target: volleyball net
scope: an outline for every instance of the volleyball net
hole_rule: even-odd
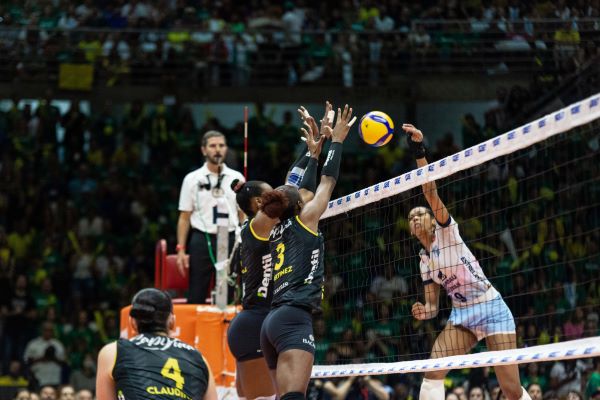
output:
[[[326,276],[322,318],[315,319],[314,328],[317,349],[312,377],[392,374],[448,369],[461,371],[466,368],[499,365],[505,363],[525,363],[600,356],[598,317],[600,307],[600,93],[450,156],[433,157],[428,153],[429,164],[331,201],[320,225],[326,240]],[[420,266],[422,245],[410,232],[408,214],[415,206],[427,206],[421,184],[436,180],[438,193],[459,228],[460,236],[491,284],[501,295],[514,317],[518,349],[489,352],[482,339],[468,356],[456,356],[429,360],[434,341],[450,321],[461,321],[452,315],[452,302],[441,287],[438,315],[428,320],[416,320],[410,310],[416,301],[424,302],[424,277]],[[456,280],[452,261],[449,268],[433,268],[434,281]],[[494,314],[494,302],[488,302],[482,312]],[[467,311],[466,319],[478,323],[476,318]],[[459,346],[450,341],[443,346]],[[482,324],[498,323],[489,319]]]

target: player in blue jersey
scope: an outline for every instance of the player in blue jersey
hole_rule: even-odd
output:
[[[485,338],[488,349],[493,351],[517,348],[514,318],[499,292],[495,289],[486,277],[477,260],[461,238],[457,224],[438,195],[435,181],[424,183],[422,190],[430,208],[424,207],[413,208],[408,215],[411,234],[417,238],[423,247],[420,253],[420,270],[425,288],[425,305],[417,301],[412,308],[412,314],[416,319],[423,320],[434,318],[438,312],[440,287],[444,287],[452,302],[452,310],[446,326],[437,338],[432,349],[431,358],[438,358],[469,353],[477,342]],[[530,396],[520,383],[518,364],[495,366],[495,372],[502,391],[509,400],[530,400]],[[420,394],[419,400],[445,400],[444,381],[448,370],[425,372]],[[408,144],[413,153],[418,167],[427,166],[422,132],[409,123],[401,126],[408,135]]]

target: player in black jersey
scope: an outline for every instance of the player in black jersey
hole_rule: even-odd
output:
[[[130,313],[130,325],[139,334],[130,340],[120,339],[103,347],[98,356],[98,369],[96,381],[96,395],[98,400],[180,399],[185,400],[217,400],[216,386],[208,364],[200,353],[192,346],[168,336],[168,332],[172,330],[175,322],[171,298],[167,293],[153,288],[140,290],[133,298]]]
[[[270,239],[273,262],[273,294],[272,309],[263,323],[261,334],[261,347],[280,396],[281,400],[304,399],[312,369],[315,348],[312,325],[312,314],[320,311],[324,275],[323,254],[324,248],[322,235],[318,231],[318,221],[326,209],[338,176],[341,159],[342,145],[352,124],[352,109],[346,105],[343,111],[338,109],[336,124],[331,134],[332,142],[322,172],[321,180],[313,200],[303,204],[298,190],[284,185],[262,195],[262,210],[268,217],[282,221],[271,230]],[[309,132],[304,131],[307,138],[312,137],[309,126]]]
[[[260,344],[260,333],[263,322],[270,310],[272,295],[272,270],[271,255],[268,236],[272,228],[278,223],[279,219],[270,218],[260,210],[262,203],[261,194],[274,190],[266,182],[258,181],[240,182],[234,181],[231,188],[237,193],[236,198],[238,205],[248,217],[241,230],[240,258],[241,262],[240,268],[243,291],[243,311],[234,318],[228,329],[228,340],[229,346],[237,362],[236,386],[239,398],[256,399],[275,398],[276,394],[267,365],[264,360]],[[317,162],[323,143],[307,137],[308,153],[295,162],[289,172],[299,171],[296,167],[303,163],[300,169],[305,171],[298,190],[303,201],[308,201],[315,196]],[[305,114],[305,109],[300,108],[301,116],[316,133],[318,128],[313,118]],[[331,109],[331,105],[327,101],[325,111],[325,118]],[[330,124],[326,121],[322,123],[322,129],[330,129]]]

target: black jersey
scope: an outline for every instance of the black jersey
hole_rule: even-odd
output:
[[[118,399],[132,400],[145,399],[177,399],[194,400],[203,398],[208,386],[209,371],[207,366],[198,350],[180,340],[152,334],[141,334],[129,340],[121,339],[117,340],[117,355],[112,374],[116,387]]]
[[[251,221],[247,221],[243,226],[241,230],[241,274],[243,293],[242,303],[244,309],[270,309],[273,291],[272,276],[272,258],[269,243],[269,239],[258,236],[252,228]]]
[[[270,238],[271,253],[273,258],[273,279],[274,285],[272,306],[276,307],[284,304],[301,307],[314,312],[319,312],[321,303],[324,278],[324,241],[321,234],[312,231],[301,222],[297,215],[280,223],[272,230]]]

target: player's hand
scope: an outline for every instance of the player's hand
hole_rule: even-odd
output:
[[[189,268],[189,257],[185,254],[186,253],[182,250],[178,252],[177,257],[177,262],[176,260],[178,270],[181,275],[185,277],[186,276],[186,272]]]
[[[337,120],[332,132],[332,141],[335,142],[343,143],[347,137],[349,131],[351,126],[355,122],[356,118],[352,119],[352,109],[346,104],[343,110],[338,107],[337,116]]]
[[[323,117],[320,122],[321,122],[320,131],[320,135],[328,137],[331,137],[332,128],[335,115],[335,111],[333,111],[333,105],[327,100],[325,104],[325,109]],[[325,129],[328,127],[330,129]]]
[[[422,142],[424,137],[422,131],[418,129],[411,124],[402,124],[402,129],[410,136],[412,141],[415,142]]]
[[[315,137],[313,128],[311,128],[310,124],[306,124],[306,128],[300,128],[303,133],[303,139],[306,143],[312,158],[318,158],[321,152],[324,143],[326,139],[324,135],[317,138]]]
[[[420,302],[415,302],[412,307],[412,314],[415,319],[420,320],[425,320],[433,318],[437,315],[437,308],[432,307],[429,305],[425,305]]]
[[[303,120],[304,125],[305,125],[312,130],[313,134],[318,135],[319,130],[315,120],[309,113],[307,109],[303,106],[300,106],[297,110],[301,119]]]

